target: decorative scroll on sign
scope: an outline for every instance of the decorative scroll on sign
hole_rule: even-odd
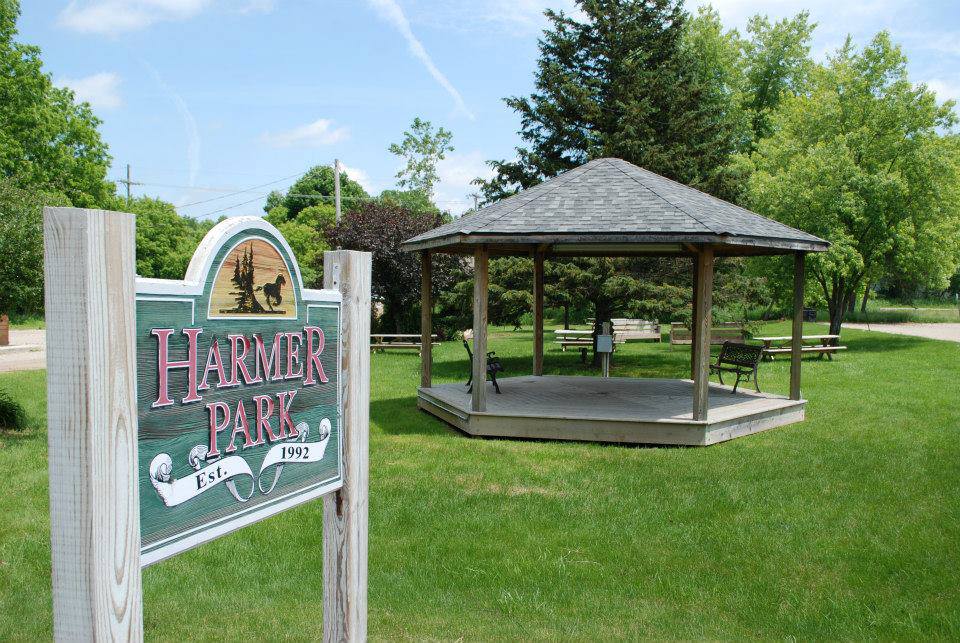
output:
[[[209,231],[192,259],[185,281],[137,279],[137,375],[139,468],[142,562],[146,565],[342,486],[339,363],[340,329],[340,293],[303,288],[297,262],[277,229],[256,216],[225,220]]]

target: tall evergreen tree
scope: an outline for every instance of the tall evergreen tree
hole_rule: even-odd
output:
[[[549,10],[545,13],[551,24],[540,40],[540,56],[535,77],[535,92],[529,96],[507,98],[506,103],[520,114],[523,145],[517,149],[517,160],[490,162],[497,175],[489,181],[478,181],[486,199],[490,202],[597,157],[614,155],[679,181],[724,196],[715,174],[736,149],[738,132],[730,129],[724,108],[696,70],[693,48],[684,46],[684,29],[688,18],[679,0],[576,0],[582,19]]]

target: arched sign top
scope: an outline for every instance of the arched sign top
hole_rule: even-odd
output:
[[[190,283],[203,283],[212,268],[218,252],[237,235],[242,233],[251,236],[259,236],[272,240],[279,246],[279,250],[292,266],[291,270],[295,275],[297,288],[302,287],[302,279],[299,267],[292,250],[278,229],[260,216],[241,216],[226,219],[213,227],[204,237],[194,254],[188,266],[184,281]]]

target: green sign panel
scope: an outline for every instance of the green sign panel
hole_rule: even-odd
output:
[[[303,288],[297,262],[277,229],[257,216],[225,220],[209,231],[192,259],[184,282],[138,278],[136,311],[139,480],[142,559],[144,566],[336,489],[342,485],[340,370],[340,292]]]

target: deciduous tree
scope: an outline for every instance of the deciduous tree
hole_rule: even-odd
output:
[[[938,104],[935,95],[924,86],[912,84],[907,76],[905,56],[884,31],[859,51],[849,41],[823,66],[812,72],[809,90],[785,99],[770,121],[774,134],[760,142],[752,160],[755,171],[748,184],[747,200],[755,210],[833,242],[829,252],[811,255],[808,271],[826,301],[830,315],[830,331],[836,334],[866,276],[876,277],[878,269],[887,266],[921,276],[944,287],[960,260],[960,158],[956,136],[950,132],[956,122],[951,103]]]
[[[416,213],[396,205],[372,202],[346,212],[339,223],[328,227],[325,233],[330,244],[345,249],[372,252],[372,298],[384,304],[383,324],[397,333],[415,332],[419,328],[421,272],[421,259],[417,253],[404,252],[400,246],[403,241],[444,223],[444,217],[439,213]],[[434,295],[449,289],[460,280],[459,275],[460,259],[439,253],[433,259],[432,283]]]
[[[396,174],[398,185],[407,189],[421,192],[429,199],[433,198],[435,184],[439,179],[437,164],[444,159],[447,152],[454,151],[452,144],[452,133],[442,127],[434,129],[430,121],[425,121],[416,116],[409,131],[405,131],[401,143],[392,143],[387,150],[402,159],[406,165]]]
[[[268,195],[264,208],[265,213],[273,213],[276,220],[280,217],[295,219],[298,213],[305,208],[324,204],[331,205],[335,194],[335,178],[333,168],[327,165],[318,165],[311,168],[292,185],[286,192],[274,191]],[[360,184],[352,180],[345,171],[341,171],[341,198],[345,208],[353,207],[371,198]],[[277,210],[278,206],[284,209]]]
[[[54,86],[49,75],[43,71],[39,48],[16,42],[16,23],[20,12],[18,0],[0,0],[0,173],[24,189],[39,189],[61,193],[69,199],[70,204],[79,207],[101,207],[113,194],[114,186],[105,179],[110,159],[106,144],[102,141],[98,128],[100,122],[87,103],[77,103],[71,90]]]

